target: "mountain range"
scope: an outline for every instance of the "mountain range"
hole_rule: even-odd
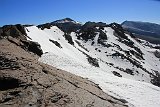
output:
[[[159,107],[160,91],[160,45],[153,44],[136,36],[130,31],[127,26],[138,27],[127,22],[125,22],[121,25],[116,23],[107,24],[102,22],[92,22],[90,21],[83,24],[66,17],[65,19],[54,21],[50,23],[42,24],[37,26],[31,25],[7,25],[0,28],[0,41],[4,41],[1,45],[4,49],[1,48],[1,55],[4,60],[1,62],[4,66],[0,66],[2,75],[0,81],[0,86],[6,87],[2,84],[5,79],[3,79],[6,75],[12,76],[12,70],[8,71],[9,68],[5,69],[5,66],[15,65],[11,63],[15,63],[16,74],[21,76],[15,76],[22,81],[24,77],[16,72],[18,64],[11,58],[7,58],[10,54],[14,54],[17,59],[24,57],[23,54],[16,56],[11,50],[18,46],[18,50],[27,52],[32,59],[36,59],[37,62],[33,64],[44,63],[40,66],[46,65],[47,67],[39,67],[39,65],[36,67],[31,66],[34,60],[26,59],[31,65],[26,69],[31,70],[26,76],[29,82],[24,83],[31,85],[24,91],[28,92],[32,90],[28,89],[37,90],[36,93],[41,96],[46,96],[41,89],[41,85],[50,92],[54,90],[59,91],[60,94],[56,94],[57,100],[53,99],[54,97],[47,95],[48,100],[44,97],[40,97],[48,106],[65,107],[93,107],[91,106],[100,107],[119,107],[123,106],[132,107]],[[0,88],[4,92],[0,94],[0,105],[5,106],[8,101],[15,102],[13,98],[7,99],[9,95],[6,93],[10,92],[4,88]],[[64,81],[63,85],[54,85],[54,80],[49,78],[55,78],[56,75]],[[33,105],[43,106],[42,102],[40,103],[36,100]],[[23,70],[23,65],[19,71],[22,74],[28,72]],[[53,67],[58,70],[47,70],[48,66]],[[24,100],[18,105],[27,104]],[[80,94],[75,90],[82,89]],[[3,62],[10,60],[11,60],[9,64]],[[32,97],[40,98],[35,94]],[[36,76],[36,79],[28,79],[33,77]],[[8,88],[12,91],[16,87],[12,88]],[[69,97],[63,97],[66,93]],[[32,69],[35,72],[40,71],[36,73],[32,73]],[[43,79],[39,80],[41,74]],[[46,87],[45,80],[52,82],[46,82],[47,86]],[[81,78],[76,81],[74,79],[76,78]],[[146,32],[144,27],[142,31]],[[23,62],[22,58],[19,62]],[[10,49],[11,48],[10,52],[6,51]],[[66,84],[66,79],[69,79]],[[57,87],[64,87],[62,88],[55,88]],[[53,101],[51,104],[50,100]]]
[[[159,44],[160,44],[160,25],[153,23],[146,22],[134,21],[125,21],[121,24],[123,28],[133,33],[134,33],[134,35],[142,39],[144,39],[152,43]]]

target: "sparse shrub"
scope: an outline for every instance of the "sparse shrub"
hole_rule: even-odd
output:
[[[126,70],[124,72],[128,73],[126,74],[134,75],[133,71],[130,69],[126,68]]]
[[[98,52],[101,52],[101,50],[98,50]]]
[[[91,45],[95,45],[93,44],[96,42],[92,41]]]
[[[116,76],[121,77],[123,76],[119,73],[115,71],[112,71],[112,73]]]

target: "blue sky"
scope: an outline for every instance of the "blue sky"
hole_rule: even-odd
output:
[[[107,23],[116,22],[120,23],[126,20],[141,21],[153,22],[158,23],[160,24],[160,0],[0,0],[0,26],[2,26],[8,24],[15,24],[19,23],[24,24],[35,24],[35,25],[43,23],[50,22],[55,20],[64,18],[69,17],[77,21],[79,21],[83,23],[87,21],[102,21]]]

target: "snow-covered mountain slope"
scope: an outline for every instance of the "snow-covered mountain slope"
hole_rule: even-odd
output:
[[[136,38],[131,34],[123,30],[121,26],[115,23],[108,25],[101,23],[97,23],[89,22],[84,24],[80,29],[75,32],[69,33],[65,33],[55,26],[51,26],[48,30],[48,28],[41,29],[35,26],[26,27],[26,31],[29,38],[30,39],[39,43],[44,53],[39,60],[43,62],[58,68],[89,79],[97,84],[102,88],[102,90],[111,95],[128,101],[128,105],[132,107],[160,107],[160,88],[156,86],[160,86],[159,78],[160,64],[160,60],[156,54],[159,54],[159,50],[152,47],[144,44],[145,41],[140,40]]]

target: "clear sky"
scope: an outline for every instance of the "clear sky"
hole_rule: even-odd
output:
[[[81,22],[83,23],[87,21],[102,21],[107,23],[114,22],[120,23],[126,20],[141,21],[153,22],[158,23],[160,24],[160,0],[0,0],[0,26],[2,26],[8,24],[15,24],[19,23],[24,24],[35,24],[35,25],[43,23],[50,22],[55,20],[64,18],[68,17]]]

